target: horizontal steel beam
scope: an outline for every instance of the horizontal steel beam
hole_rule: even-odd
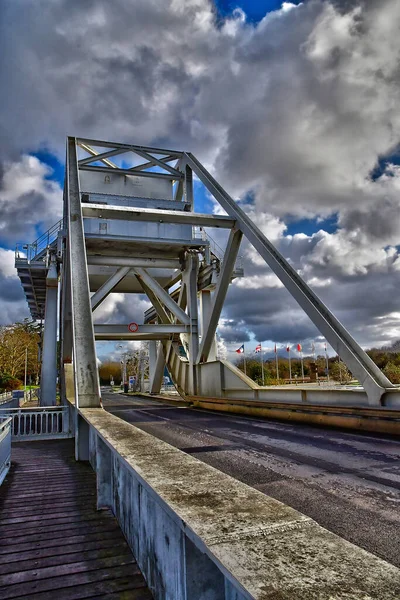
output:
[[[144,146],[140,146],[128,144],[110,142],[83,138],[77,138],[77,144],[79,145],[84,144],[110,148],[123,148],[129,150],[135,151],[135,149],[155,154],[168,155],[172,155],[178,158],[183,154],[183,152],[174,150],[156,148]]]
[[[235,220],[226,216],[160,209],[156,211],[151,209],[130,207],[113,206],[91,203],[84,203],[82,206],[82,213],[85,218],[99,218],[130,221],[137,221],[182,224],[220,228],[231,229],[235,226]]]
[[[133,268],[138,267],[142,267],[147,269],[154,268],[167,268],[176,269],[180,267],[180,263],[179,259],[164,259],[160,258],[156,259],[148,258],[134,258],[119,256],[91,256],[89,255],[87,259],[88,265],[111,266],[121,267],[125,266]]]
[[[111,173],[116,174],[116,173],[125,175],[143,177],[159,178],[163,179],[174,180],[183,179],[183,173],[181,176],[170,174],[153,172],[143,171],[137,171],[136,173],[134,169],[111,168],[101,166],[85,165],[79,166],[79,170],[83,170],[87,171],[98,172]]]
[[[144,325],[139,325],[137,331],[130,331],[128,325],[112,324],[105,325],[99,324],[95,324],[94,327],[95,338],[97,341],[114,340],[133,340],[170,339],[172,335],[177,335],[183,333],[188,333],[189,327],[184,325],[168,324]]]

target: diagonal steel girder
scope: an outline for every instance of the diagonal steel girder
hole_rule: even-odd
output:
[[[228,240],[221,271],[219,275],[210,313],[208,321],[205,325],[201,344],[196,362],[207,361],[211,350],[219,320],[228,288],[231,281],[232,274],[240,246],[243,235],[241,229],[232,229]]]
[[[386,389],[395,387],[386,377],[344,327],[305,282],[295,270],[222,187],[191,153],[184,153],[183,161],[190,166],[205,186],[229,215],[237,221],[237,225],[250,242],[270,267],[334,349],[339,354],[366,391],[369,399],[374,403],[379,402]]]
[[[175,316],[176,318],[184,324],[189,325],[190,321],[189,317],[176,303],[171,297],[157,281],[151,277],[145,269],[139,268],[134,268],[133,270],[136,274],[161,301]]]
[[[111,276],[93,295],[90,300],[91,302],[92,312],[96,309],[121,280],[128,274],[131,269],[128,265],[128,267],[122,267],[115,271]]]

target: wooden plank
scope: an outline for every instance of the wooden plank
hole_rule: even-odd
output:
[[[23,552],[7,553],[7,562],[3,561],[0,565],[0,574],[12,572],[16,569],[24,570],[25,562],[30,568],[32,564],[40,566],[40,561],[45,558],[52,561],[73,562],[77,561],[79,557],[83,558],[89,551],[94,553],[94,556],[101,552],[107,553],[109,548],[114,554],[115,552],[128,547],[127,543],[123,541],[119,543],[116,551],[115,540],[115,536],[110,536],[109,538],[87,542],[54,546],[47,548],[38,549],[28,550]],[[12,563],[18,562],[17,567]]]
[[[96,478],[88,464],[74,462],[74,440],[23,442],[16,446],[11,469],[0,491],[0,600],[15,598],[35,600],[76,600],[80,598],[109,597],[148,600],[152,597],[114,516],[109,508],[98,512],[96,505]]]
[[[113,555],[106,558],[99,558],[92,560],[80,560],[68,564],[58,563],[55,565],[46,565],[41,568],[37,567],[26,570],[19,570],[6,574],[0,575],[0,588],[9,586],[13,586],[33,581],[38,581],[45,579],[63,577],[74,577],[79,573],[84,573],[104,569],[108,569],[111,567],[122,567],[128,565],[132,565],[135,561],[131,553],[130,552],[120,555]],[[134,568],[137,574],[138,570],[137,564]]]
[[[2,542],[0,546],[0,555],[5,555],[25,552],[26,551],[39,551],[42,549],[48,549],[56,547],[61,547],[59,538],[54,538],[53,533],[46,537],[38,540],[34,535],[32,540],[25,540],[21,543],[10,540],[8,544]],[[116,527],[109,530],[103,530],[99,533],[97,529],[91,532],[84,532],[63,538],[63,540],[67,546],[76,544],[80,545],[86,543],[97,543],[101,544],[105,540],[112,539],[114,544],[116,539]]]
[[[91,571],[72,573],[68,577],[62,576],[51,577],[37,581],[32,581],[0,587],[0,596],[2,600],[8,600],[12,598],[28,598],[31,600],[30,594],[36,594],[51,591],[53,595],[52,598],[59,597],[59,590],[61,586],[66,587],[76,587],[82,585],[103,582],[107,580],[125,577],[130,578],[137,576],[144,581],[137,566],[130,564],[125,565],[108,567]],[[79,598],[79,594],[74,597]]]
[[[71,587],[61,587],[57,589],[56,594],[57,600],[82,600],[86,598],[98,598],[110,600],[121,600],[125,598],[128,600],[152,600],[153,597],[148,589],[138,577],[125,577],[99,582],[93,582]],[[55,596],[54,590],[50,591],[29,594],[29,600],[54,600]]]

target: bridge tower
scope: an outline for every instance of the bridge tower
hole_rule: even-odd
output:
[[[192,154],[180,151],[70,137],[67,141],[67,152],[63,220],[54,227],[45,247],[28,247],[28,256],[17,255],[16,264],[33,316],[45,319],[42,379],[42,402],[47,405],[55,400],[55,366],[46,359],[54,350],[56,331],[55,307],[58,302],[61,349],[60,379],[63,398],[73,386],[78,407],[100,407],[100,394],[97,370],[96,341],[119,340],[148,340],[149,346],[150,392],[159,392],[166,364],[179,393],[186,397],[197,396],[259,398],[263,390],[232,365],[216,356],[215,334],[229,285],[234,277],[243,276],[238,253],[243,235],[252,244],[364,387],[367,405],[380,405],[386,395],[397,391],[336,318],[245,213]],[[147,295],[152,307],[145,312],[143,323],[93,324],[93,313],[111,292]],[[203,214],[194,210],[193,176],[198,178],[224,211],[225,215]],[[214,228],[228,230],[228,241],[223,252],[208,234]]]

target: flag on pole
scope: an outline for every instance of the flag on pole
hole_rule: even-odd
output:
[[[297,351],[300,352],[302,351],[302,346],[299,342],[297,345]]]
[[[274,351],[275,355],[277,352],[277,347],[275,342]]]
[[[289,354],[290,351],[290,345],[287,345],[286,350]]]
[[[327,350],[327,345],[325,341],[324,345],[325,353]]]
[[[262,343],[258,344],[256,348],[255,347],[255,352],[257,353],[261,352],[261,344]]]
[[[243,345],[239,347],[236,351],[236,353],[244,353],[244,344],[241,344]]]

